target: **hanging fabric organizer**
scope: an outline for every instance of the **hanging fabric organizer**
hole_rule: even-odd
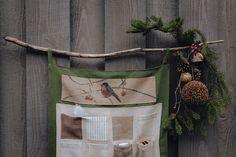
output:
[[[109,72],[103,71],[86,71],[77,69],[60,67],[56,65],[52,53],[48,53],[49,85],[49,111],[48,109],[49,153],[50,157],[134,157],[167,157],[167,132],[163,130],[162,125],[163,119],[168,117],[169,85],[169,64],[163,64],[155,69],[136,71]]]
[[[166,33],[170,33],[177,42],[180,47],[163,48],[135,48],[108,53],[92,54],[55,49],[39,46],[24,42],[16,38],[9,36],[3,37],[6,41],[11,42],[20,46],[41,52],[48,53],[49,87],[48,131],[49,139],[49,156],[52,157],[157,157],[167,157],[167,130],[170,136],[179,136],[183,134],[207,136],[206,125],[214,123],[217,117],[223,115],[227,105],[232,103],[231,93],[225,80],[223,75],[217,67],[216,62],[218,54],[212,49],[208,47],[208,44],[215,44],[223,42],[223,40],[211,41],[207,41],[203,33],[197,29],[183,30],[183,19],[179,18],[174,19],[168,22],[163,22],[162,17],[150,16],[144,20],[136,19],[132,19],[127,33],[142,33],[144,36],[153,31],[160,31]],[[100,71],[88,71],[70,68],[65,68],[57,66],[51,53],[56,54],[84,58],[106,58],[142,52],[149,53],[156,53],[168,51],[173,52],[177,62],[176,69],[178,80],[174,93],[175,102],[168,116],[169,106],[169,66],[166,62],[166,56],[162,65],[154,69],[137,71],[110,72]]]

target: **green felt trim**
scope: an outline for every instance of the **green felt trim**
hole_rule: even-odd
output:
[[[162,111],[162,124],[164,117],[168,117],[169,95],[169,68],[170,68],[168,64],[164,64],[154,69],[148,70],[126,71],[115,72],[113,71],[95,71],[81,70],[72,68],[68,68],[60,67],[55,64],[55,59],[53,58],[51,53],[49,53],[48,58],[49,63],[48,66],[48,71],[49,81],[48,85],[49,89],[49,94],[48,117],[48,122],[49,156],[52,157],[56,157],[56,103],[61,102],[61,75],[68,75],[81,77],[92,78],[138,78],[152,76],[156,76],[156,81],[157,89],[156,87],[157,98],[157,102],[163,102]],[[161,157],[168,157],[167,137],[167,133],[161,126],[160,131],[160,141],[159,139]],[[123,105],[117,107],[128,107],[137,106],[137,103],[132,105]],[[82,105],[85,107],[101,107],[103,106],[89,105]],[[153,105],[151,104],[145,104],[148,105]]]

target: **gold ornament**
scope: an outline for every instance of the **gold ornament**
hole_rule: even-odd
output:
[[[208,99],[209,93],[208,95],[208,90],[205,84],[201,83],[203,82],[192,80],[194,81],[191,81],[184,85],[181,91],[181,96],[183,100],[189,103],[196,104],[203,103],[207,101]]]
[[[190,73],[186,72],[185,73],[181,73],[180,78],[181,81],[184,82],[188,82],[192,80],[192,77]]]
[[[193,55],[193,57],[191,61],[194,62],[202,62],[204,58],[202,54],[199,52],[197,52],[197,53]]]

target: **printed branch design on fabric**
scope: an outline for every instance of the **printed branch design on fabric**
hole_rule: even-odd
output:
[[[151,102],[156,102],[156,93],[155,84],[155,77],[138,78],[134,78],[124,79],[123,78],[117,79],[105,79],[83,78],[65,75],[62,75],[62,94],[61,96],[63,101],[67,101],[84,104],[104,104],[108,105],[121,104],[125,104],[134,103],[134,99],[136,103]]]

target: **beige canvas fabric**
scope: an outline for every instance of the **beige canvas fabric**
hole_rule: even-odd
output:
[[[62,85],[61,100],[82,104],[110,105],[112,104],[115,105],[133,104],[148,103],[156,102],[156,88],[156,81],[154,76],[150,77],[138,78],[116,79],[100,79],[86,78],[64,75],[62,75]],[[103,92],[102,88],[104,83],[109,86],[112,90],[114,94],[109,95]]]
[[[118,141],[114,143],[114,146],[113,157],[133,157],[133,153],[132,144],[128,141]]]
[[[147,140],[142,140],[142,139],[137,143],[138,145],[138,157],[150,157],[155,156],[154,148],[154,144],[152,143],[156,142],[149,139]]]
[[[77,116],[74,112],[76,106],[72,105],[58,103],[56,104],[57,120],[57,157],[127,157],[160,157],[159,146],[159,141],[161,117],[162,105],[161,103],[156,104],[151,106],[129,107],[105,108],[83,108],[84,114],[85,115],[82,119],[82,139],[74,138],[62,138],[62,120],[61,116],[64,115],[71,117],[74,119],[78,120]],[[145,140],[149,142],[141,143]]]
[[[131,117],[112,117],[112,128],[113,136],[113,140],[132,139],[133,137],[133,117],[129,116]]]

